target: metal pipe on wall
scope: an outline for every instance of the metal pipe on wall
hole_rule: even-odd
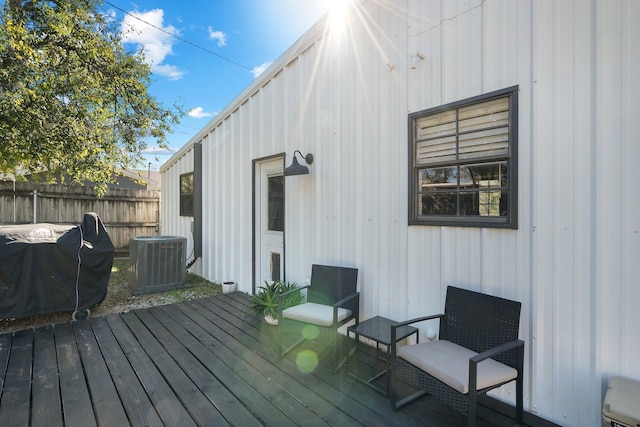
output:
[[[37,205],[38,193],[37,189],[33,191],[33,223],[36,224],[37,222]]]
[[[17,201],[16,200],[16,184],[15,175],[13,178],[13,223],[16,223],[16,209],[17,211],[16,205]]]

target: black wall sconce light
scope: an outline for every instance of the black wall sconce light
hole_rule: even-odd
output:
[[[313,155],[310,153],[305,156],[298,150],[294,151],[292,164],[284,170],[284,176],[288,176],[301,175],[309,174],[309,170],[308,167],[299,164],[296,157],[296,153],[300,155],[309,165],[313,163]]]

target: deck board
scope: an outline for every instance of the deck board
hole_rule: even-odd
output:
[[[125,313],[119,316],[112,315],[107,316],[107,321],[136,375],[152,402],[154,407],[165,425],[191,426],[196,424],[160,372],[143,348],[143,343],[138,340],[128,328],[122,317],[133,313]]]
[[[214,339],[206,328],[215,326],[207,324],[204,319],[200,322],[195,321],[183,311],[190,312],[183,307],[179,309],[174,306],[167,306],[153,310],[154,314],[163,315],[156,312],[162,310],[170,319],[165,319],[166,322],[173,322],[178,327],[188,330],[191,338],[184,337],[190,348],[198,358],[228,390],[232,404],[227,410],[232,411],[238,406],[246,406],[246,410],[254,416],[259,424],[291,426],[296,425],[280,409],[272,404],[260,391],[255,389],[253,384],[247,382],[239,372],[244,367],[242,356],[228,349],[220,342]],[[238,401],[232,400],[233,395]]]
[[[279,362],[283,364],[288,376],[296,379],[300,382],[308,384],[313,381],[312,389],[344,414],[348,414],[360,423],[369,426],[389,426],[393,425],[410,426],[414,425],[425,426],[424,421],[403,412],[395,412],[391,409],[387,400],[377,392],[353,382],[346,375],[333,375],[328,367],[318,370],[314,376],[300,372],[292,356]],[[215,299],[193,301],[192,306],[202,306],[209,309],[207,316],[221,316],[235,327],[228,330],[232,334],[233,342],[241,342],[267,357],[275,353],[273,341],[265,344],[261,341],[275,339],[277,328],[246,315],[248,305],[232,306]],[[315,353],[315,348],[308,343],[302,343],[299,351],[308,350]],[[442,425],[442,417],[437,417],[433,425]],[[461,417],[457,412],[450,410],[454,417]],[[227,310],[225,315],[219,314],[221,310]],[[241,322],[242,318],[247,318],[247,323]]]
[[[6,373],[7,366],[9,358],[10,352],[13,336],[9,334],[0,335],[0,374],[0,390],[2,390],[4,385],[5,377],[4,373]]]
[[[85,377],[90,391],[96,418],[99,425],[124,425],[128,424],[127,416],[110,374],[106,363],[101,352],[88,320],[82,320],[73,324],[73,328],[85,373]]]
[[[242,353],[250,365],[261,366],[261,372],[272,382],[278,385],[282,390],[286,390],[287,394],[294,396],[305,396],[306,400],[305,404],[316,416],[320,416],[327,423],[333,425],[338,425],[353,424],[357,423],[356,419],[345,414],[336,411],[333,405],[318,396],[312,391],[312,387],[308,381],[313,380],[307,376],[305,385],[282,369],[279,361],[275,364],[265,362],[272,360],[275,353],[271,348],[265,350],[262,343],[258,340],[254,341],[248,341]],[[219,333],[230,334],[230,337],[224,337],[231,342],[240,342],[236,337],[243,335],[234,327],[224,327],[215,331],[219,337]],[[193,305],[205,315],[210,315],[214,313],[207,312],[205,304],[194,303]],[[247,333],[248,326],[245,330]]]
[[[27,425],[30,415],[29,408],[31,389],[31,362],[33,346],[33,333],[30,331],[20,331],[15,333],[11,342],[10,355],[3,383],[2,398],[0,409],[6,407],[11,410],[7,412],[0,410],[0,426],[17,425]]]
[[[50,326],[35,329],[34,336],[33,368],[32,393],[32,405],[31,424],[37,427],[41,426],[46,427],[57,427],[63,425],[58,372],[57,368],[56,351],[53,327]]]
[[[243,393],[248,388],[246,383],[231,369],[220,360],[217,355],[208,351],[192,334],[188,329],[194,329],[195,325],[187,325],[188,330],[184,328],[166,312],[159,308],[149,309],[149,314],[155,317],[180,344],[184,350],[180,350],[176,343],[172,344],[178,354],[173,355],[176,359],[208,398],[212,401],[227,420],[233,425],[252,426],[262,425],[258,419],[250,410],[240,402],[244,401],[253,401],[257,398],[255,394]],[[265,399],[262,409],[267,410],[273,409]],[[147,323],[145,317],[140,317]]]
[[[246,426],[333,426],[352,425],[377,426],[465,426],[465,417],[429,396],[396,412],[391,410],[387,397],[346,374],[347,369],[365,377],[385,367],[384,363],[376,358],[375,350],[362,345],[346,366],[337,375],[331,372],[327,350],[306,342],[300,349],[318,356],[318,366],[311,373],[299,369],[294,352],[281,360],[276,353],[276,329],[249,312],[249,296],[240,292],[63,324],[0,335],[0,426],[87,426],[237,425]],[[511,426],[514,421],[502,414],[512,411],[512,406],[495,402],[479,408],[480,426]],[[527,426],[549,426],[553,424],[526,413]]]
[[[78,349],[73,332],[71,324],[66,323],[55,326],[54,331],[56,346],[56,352],[60,382],[60,391],[64,421],[65,425],[97,426],[93,411],[91,398],[89,394]]]
[[[320,420],[292,394],[280,383],[272,370],[269,362],[263,358],[257,356],[255,352],[234,338],[231,332],[236,332],[230,324],[224,321],[215,314],[208,312],[202,313],[203,310],[199,304],[189,303],[180,307],[184,314],[189,313],[192,320],[205,329],[217,343],[216,354],[222,354],[227,361],[233,365],[233,369],[240,375],[243,380],[261,394],[269,404],[276,407],[296,425],[303,423],[309,423],[313,425],[328,425]],[[279,417],[275,422],[283,422],[283,418]],[[252,344],[257,345],[257,341]]]
[[[139,381],[132,367],[118,343],[105,317],[91,319],[92,329],[110,373],[114,384],[120,398],[120,401],[129,421],[133,425],[146,425],[154,427],[164,426],[143,386]]]
[[[197,425],[204,425],[208,424],[221,426],[229,424],[220,413],[212,402],[208,400],[196,385],[174,360],[171,355],[163,345],[162,340],[167,336],[154,320],[145,315],[148,313],[144,310],[141,314],[148,318],[150,325],[145,325],[135,313],[126,313],[121,316],[125,323],[136,338],[150,359],[171,389],[162,392],[169,396],[163,396],[164,401],[177,398],[180,402],[173,402],[171,406],[184,407]],[[146,329],[150,326],[153,330]]]

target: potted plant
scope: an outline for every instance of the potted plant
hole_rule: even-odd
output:
[[[233,281],[224,281],[221,286],[224,294],[225,294],[233,292],[236,290],[236,283]]]
[[[265,280],[265,286],[259,287],[259,291],[251,297],[250,309],[255,313],[264,315],[266,322],[273,325],[277,325],[278,321],[278,302],[280,294],[297,289],[298,285],[296,283],[277,281],[269,282]],[[301,303],[303,299],[303,295],[299,292],[294,292],[287,295],[283,300],[283,309],[297,305]]]

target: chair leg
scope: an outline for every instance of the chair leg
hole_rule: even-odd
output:
[[[516,379],[516,421],[519,426],[524,426],[523,405],[523,388],[524,379],[523,375],[524,361],[524,344],[518,347],[516,351],[516,368],[518,375]]]
[[[332,337],[330,345],[333,347],[332,373],[335,374],[337,373],[340,367],[338,365],[339,363],[338,350],[337,329],[333,335],[332,333]]]
[[[524,413],[523,406],[523,378],[520,372],[516,380],[516,421],[519,426],[524,426],[523,413]]]
[[[397,410],[397,398],[396,379],[396,375],[395,360],[392,360],[391,363],[388,375],[388,391],[389,395],[390,403],[392,410]]]
[[[473,391],[470,390],[468,394],[467,409],[467,427],[476,427],[477,405],[477,393],[474,389]]]

